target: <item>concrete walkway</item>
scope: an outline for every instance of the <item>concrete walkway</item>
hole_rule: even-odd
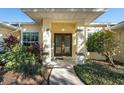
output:
[[[71,68],[53,68],[51,75],[49,81],[50,79],[49,84],[52,85],[84,85],[84,83],[80,81],[78,77],[76,75],[73,69],[73,67],[69,67]]]

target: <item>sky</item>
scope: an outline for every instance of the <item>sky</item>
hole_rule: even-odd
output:
[[[107,22],[118,23],[122,21],[124,21],[124,8],[111,8],[107,10],[108,11],[103,14],[98,18],[93,22]]]
[[[11,22],[33,22],[33,20],[31,19],[24,13],[19,9],[17,8],[0,8],[0,21]],[[96,22],[101,23],[99,22],[103,23],[101,22],[107,22],[118,23],[122,21],[124,21],[124,8],[112,8],[108,9],[106,13],[103,14],[93,22]]]
[[[24,13],[19,9],[17,8],[0,8],[0,21],[11,22],[31,22],[34,20],[32,20]]]

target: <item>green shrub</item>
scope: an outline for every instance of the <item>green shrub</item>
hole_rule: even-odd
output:
[[[99,52],[97,53],[101,54],[106,57],[106,60],[111,63],[111,66],[112,64],[115,68],[115,65],[113,61],[113,57],[116,53],[116,56],[118,51],[119,51],[119,44],[117,40],[116,42],[114,35],[115,33],[111,32],[113,31],[106,30],[102,30],[104,31],[101,31],[94,33],[88,37],[87,44],[86,42],[87,48],[87,50],[90,52]]]
[[[38,56],[34,56],[36,55],[27,51],[27,47],[22,45],[15,45],[14,47],[10,49],[6,49],[4,55],[3,53],[0,57],[0,60],[4,60],[3,59],[7,62],[6,63],[4,68],[7,70],[12,70],[16,72],[20,73],[24,75],[31,75],[39,73],[41,69],[42,65],[43,64],[39,63],[39,61],[37,57]]]
[[[120,85],[124,84],[124,69],[120,68],[121,69],[117,68],[118,69],[105,65],[106,64],[95,63],[89,62],[91,63],[87,63],[82,65],[78,65],[74,66],[74,69],[79,78],[85,83],[91,85],[111,85],[118,84]]]

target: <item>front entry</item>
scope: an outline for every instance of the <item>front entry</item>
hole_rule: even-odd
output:
[[[68,33],[69,34],[65,33],[67,34],[59,33],[60,34],[56,33],[58,34],[54,34],[54,45],[55,43],[54,48],[54,55],[57,56],[72,56],[72,34]]]

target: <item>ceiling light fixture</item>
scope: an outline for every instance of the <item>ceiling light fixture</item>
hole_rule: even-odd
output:
[[[61,31],[63,31],[64,33],[65,29],[63,27]]]

